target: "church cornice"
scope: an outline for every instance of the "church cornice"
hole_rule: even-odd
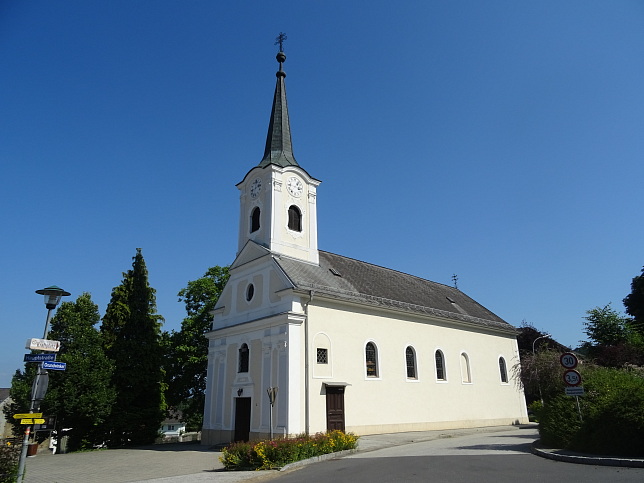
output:
[[[308,295],[313,292],[313,298],[323,298],[335,302],[341,302],[384,309],[389,311],[398,312],[414,313],[423,316],[428,316],[438,318],[447,322],[488,330],[495,332],[501,332],[516,337],[517,329],[507,324],[463,314],[446,311],[430,307],[369,295],[344,290],[312,283],[299,282],[294,292]]]

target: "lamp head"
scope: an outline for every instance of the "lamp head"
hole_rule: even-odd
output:
[[[70,293],[57,286],[54,285],[43,289],[38,290],[34,291],[39,294],[44,295],[46,308],[50,310],[55,308],[58,304],[63,296],[69,296]]]

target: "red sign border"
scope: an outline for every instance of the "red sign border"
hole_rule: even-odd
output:
[[[560,359],[560,363],[562,366],[563,367],[567,369],[575,369],[578,365],[579,362],[577,356],[570,352],[566,352],[566,353],[561,354]],[[570,367],[565,366],[562,361],[565,356],[572,356],[575,360],[576,361],[574,366]]]
[[[567,369],[563,374],[562,378],[564,382],[567,386],[573,387],[577,387],[581,385],[582,381],[582,379],[581,374],[577,371],[573,369]],[[567,381],[565,377],[569,372],[573,372],[577,374],[579,377],[579,382],[576,384],[571,384]]]

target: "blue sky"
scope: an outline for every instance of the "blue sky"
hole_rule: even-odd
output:
[[[239,200],[235,185],[262,157],[277,68],[274,39],[280,31],[286,32],[286,79],[295,157],[311,175],[323,181],[318,190],[319,248],[448,284],[456,273],[460,289],[515,326],[525,320],[572,347],[584,338],[582,320],[586,310],[612,302],[617,310],[644,264],[641,184],[644,177],[644,3],[637,1],[353,1],[118,1],[67,0],[63,2],[6,0],[0,3],[0,228],[0,387],[8,387],[12,373],[22,366],[25,339],[42,335],[47,310],[35,290],[55,284],[73,293],[69,301],[87,290],[103,313],[112,292],[141,246],[166,330],[178,329],[185,312],[175,294],[211,266],[231,264],[236,252]]]

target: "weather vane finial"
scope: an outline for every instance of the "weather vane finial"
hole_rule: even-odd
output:
[[[280,51],[283,51],[283,43],[287,38],[286,34],[282,32],[280,32],[276,39],[274,46],[275,45],[279,44]]]

